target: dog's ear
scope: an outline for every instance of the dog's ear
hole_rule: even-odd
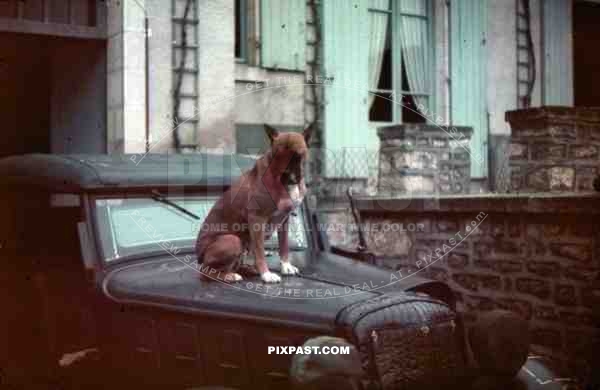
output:
[[[307,127],[305,128],[303,132],[303,136],[305,140],[305,142],[308,146],[313,131],[314,123],[312,123]]]
[[[273,143],[274,139],[278,137],[279,133],[276,129],[266,124],[264,124],[265,130],[271,144]]]

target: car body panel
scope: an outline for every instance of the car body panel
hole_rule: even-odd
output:
[[[10,239],[9,245],[0,245],[1,304],[14,315],[0,324],[0,332],[7,347],[0,350],[0,368],[17,380],[55,383],[58,379],[71,382],[75,388],[85,385],[96,385],[103,389],[109,382],[115,388],[136,388],[146,384],[185,388],[203,385],[218,385],[236,388],[286,388],[290,386],[288,375],[292,355],[274,355],[267,352],[268,346],[301,346],[307,339],[321,335],[339,335],[335,320],[342,309],[351,304],[391,291],[424,292],[455,308],[455,296],[446,284],[379,268],[329,251],[325,232],[321,231],[306,203],[302,205],[307,230],[308,250],[292,253],[293,261],[301,270],[300,276],[284,277],[281,286],[284,297],[271,296],[256,276],[250,276],[236,287],[224,283],[199,280],[193,248],[186,248],[181,252],[190,256],[187,261],[162,253],[149,253],[108,262],[103,260],[93,199],[98,196],[150,196],[155,189],[165,193],[219,194],[246,169],[252,166],[253,160],[246,157],[197,154],[168,156],[159,155],[81,156],[35,155],[16,156],[0,160],[0,184],[3,240]],[[278,271],[277,258],[271,257],[271,269]],[[53,203],[56,193],[70,196]],[[73,356],[82,356],[71,363],[62,364]]]

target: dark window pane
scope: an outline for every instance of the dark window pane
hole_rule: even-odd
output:
[[[371,106],[369,114],[369,121],[390,122],[393,120],[393,101],[391,94],[386,94],[380,93],[376,95],[375,94],[375,98]],[[370,95],[373,96],[373,94]]]
[[[385,49],[383,55],[381,71],[379,79],[377,88],[381,90],[389,90],[393,89],[392,82],[392,64],[391,45],[390,30],[389,27],[387,31]]]
[[[241,27],[242,23],[241,18],[242,17],[241,8],[243,1],[241,0],[235,0],[235,57],[240,58],[242,54],[241,51],[241,43],[242,37],[241,35],[242,31]]]
[[[425,123],[426,119],[419,111],[413,96],[407,95],[402,95],[402,123]],[[406,72],[406,68],[402,65],[402,91],[410,91],[409,83],[408,78]],[[424,92],[422,91],[416,91],[419,92]]]
[[[419,111],[416,104],[415,105],[414,97],[409,95],[404,95],[402,98],[402,123],[425,123],[426,119]]]

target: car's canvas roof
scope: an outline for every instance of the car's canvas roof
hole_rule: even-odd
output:
[[[255,160],[246,156],[234,155],[200,154],[167,154],[129,155],[125,154],[105,155],[68,155],[31,154],[27,155],[11,156],[0,160],[0,187],[27,186],[41,187],[54,192],[78,192],[92,190],[114,188],[205,186],[218,186],[229,185],[232,179],[240,176],[242,172],[252,167]]]

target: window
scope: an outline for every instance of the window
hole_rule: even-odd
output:
[[[182,258],[184,253],[192,250],[203,222],[217,199],[216,196],[192,195],[183,198],[170,196],[170,200],[201,218],[196,220],[171,206],[155,200],[149,197],[130,198],[99,198],[95,200],[96,214],[96,222],[104,256],[107,261],[113,261],[127,256],[164,251],[176,255]],[[305,250],[307,245],[302,212],[299,208],[290,218],[290,224],[288,230],[291,250]],[[278,247],[277,230],[270,237],[265,243],[265,249],[277,252]],[[202,227],[210,229],[220,229],[220,225]],[[240,225],[240,229],[247,228]]]
[[[431,5],[429,0],[370,0],[369,15],[370,40],[369,45],[369,81],[370,85],[369,108],[369,120],[374,122],[419,123],[426,122],[426,118],[420,113],[417,107],[422,104],[427,108],[431,103],[432,69],[431,62],[433,46],[431,40]]]
[[[234,11],[235,15],[235,57],[238,62],[247,62],[248,56],[247,50],[248,46],[248,0],[235,0],[235,7]]]

